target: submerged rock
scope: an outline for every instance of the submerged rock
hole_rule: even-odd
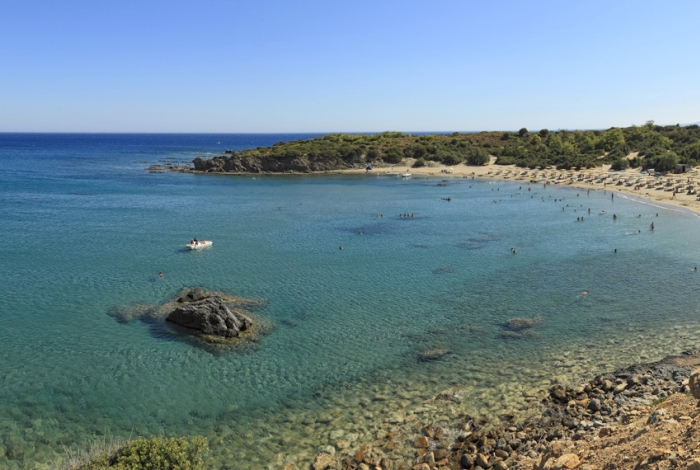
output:
[[[432,273],[437,275],[454,273],[456,270],[453,266],[447,265],[445,265],[440,267],[433,270]]]
[[[451,351],[447,349],[434,349],[422,352],[418,356],[418,360],[421,362],[434,361],[438,360],[451,353]]]
[[[541,321],[541,317],[533,317],[529,318],[518,317],[512,318],[506,321],[504,325],[505,329],[517,332],[532,328],[538,325]]]
[[[195,330],[201,334],[218,336],[222,338],[234,338],[251,326],[250,320],[239,312],[234,313],[229,309],[221,298],[217,295],[188,303],[175,309],[167,316],[166,321],[170,322],[189,329]]]

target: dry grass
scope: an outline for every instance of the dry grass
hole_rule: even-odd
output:
[[[103,439],[91,442],[87,450],[82,450],[74,451],[64,446],[64,456],[56,462],[52,462],[49,468],[52,470],[76,470],[98,456],[105,454],[110,455],[114,454],[117,450],[124,446],[131,439],[126,439],[116,436],[109,436],[105,435]]]

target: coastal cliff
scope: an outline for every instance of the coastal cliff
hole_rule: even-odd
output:
[[[247,156],[242,156],[230,154],[207,159],[197,157],[193,162],[194,170],[198,172],[217,173],[306,173],[364,168],[365,159],[359,158],[350,162],[342,160],[313,160],[306,156],[299,157]]]

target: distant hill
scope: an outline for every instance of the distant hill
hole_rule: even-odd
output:
[[[611,164],[613,169],[632,167],[654,168],[659,171],[673,170],[677,163],[700,164],[700,124],[684,126],[659,126],[650,121],[644,125],[601,130],[571,131],[567,130],[530,132],[524,128],[517,132],[493,132],[414,135],[398,132],[387,132],[372,134],[332,134],[312,139],[278,143],[271,146],[243,150],[238,152],[227,150],[224,155],[206,159],[198,157],[193,161],[195,171],[240,173],[283,172],[305,173],[363,167],[367,165],[383,166],[400,163],[406,158],[415,159],[414,166],[423,166],[427,160],[449,165],[461,163],[480,165],[488,162],[490,154],[497,157],[496,163],[531,168],[554,166],[565,170],[588,168]],[[632,153],[637,154],[632,158],[625,158]]]

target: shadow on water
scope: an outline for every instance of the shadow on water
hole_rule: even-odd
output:
[[[487,243],[479,243],[469,241],[456,244],[456,247],[466,250],[479,250],[487,247]]]
[[[461,242],[456,244],[457,247],[462,249],[469,250],[478,250],[486,247],[490,243],[499,241],[503,239],[504,235],[496,233],[492,233],[480,232],[479,235],[468,238],[467,241]]]
[[[452,266],[448,265],[445,265],[440,267],[433,270],[432,271],[433,274],[438,275],[449,274],[454,273],[458,270]]]

